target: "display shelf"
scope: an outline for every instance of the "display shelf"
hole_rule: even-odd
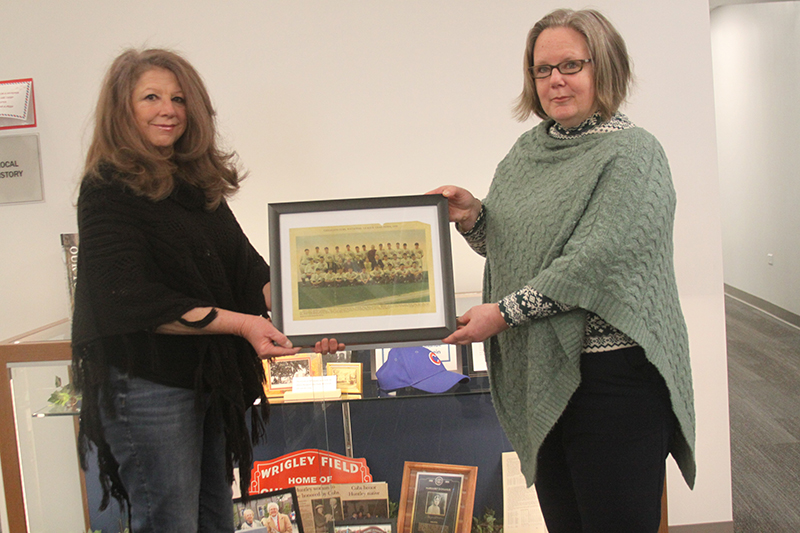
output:
[[[68,416],[77,417],[80,413],[79,407],[73,408],[56,405],[50,405],[34,412],[30,415],[35,418],[58,417]]]

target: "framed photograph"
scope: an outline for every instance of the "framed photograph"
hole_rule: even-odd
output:
[[[469,351],[468,356],[468,372],[471,377],[488,376],[488,370],[485,353],[484,344],[480,342],[463,347]]]
[[[456,324],[447,200],[441,195],[411,196],[268,204],[272,290],[272,321],[298,346],[309,346],[324,337],[335,335],[336,339],[349,345],[373,345],[441,339],[456,329]]]
[[[477,467],[428,463],[406,462],[404,468],[397,523],[398,533],[428,533],[432,531],[454,533],[471,533],[472,517],[477,476]]]
[[[329,533],[396,533],[396,519],[392,518],[358,518],[354,519],[349,519],[331,522],[329,526]]]
[[[328,362],[326,369],[326,375],[330,376],[334,374],[337,378],[337,387],[344,393],[349,393],[362,394],[362,367],[361,363],[342,363]]]
[[[263,360],[267,381],[268,391],[279,391],[284,392],[292,389],[292,382],[295,377],[307,377],[313,375],[311,365],[312,355],[296,355],[279,357],[272,360]]]
[[[252,496],[246,504],[241,497],[233,500],[233,517],[235,530],[243,530],[256,531],[264,533],[268,531],[277,531],[281,533],[304,533],[301,516],[299,511],[295,487],[284,489]]]

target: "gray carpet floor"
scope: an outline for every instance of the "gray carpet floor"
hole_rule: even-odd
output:
[[[738,533],[800,533],[800,329],[780,321],[730,296],[726,296],[726,314],[729,381],[734,531]]]

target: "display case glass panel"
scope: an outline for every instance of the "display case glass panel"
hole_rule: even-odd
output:
[[[0,441],[0,462],[2,466],[3,484],[2,531],[86,531],[89,525],[83,477],[77,456],[77,404],[55,393],[67,391],[70,383],[70,367],[69,320],[64,320],[0,343],[0,366],[5,369],[7,379],[0,380],[0,430],[4,436]]]

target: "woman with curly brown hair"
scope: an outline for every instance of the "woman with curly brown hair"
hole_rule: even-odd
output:
[[[233,531],[230,507],[233,463],[239,464],[242,494],[248,493],[253,441],[262,437],[269,406],[263,392],[264,372],[261,359],[298,352],[267,317],[270,305],[270,269],[243,233],[225,199],[237,191],[242,176],[234,162],[234,154],[218,149],[213,106],[200,76],[184,58],[168,50],[127,50],[114,61],[105,78],[97,107],[94,135],[87,157],[78,203],[80,247],[73,331],[73,368],[83,395],[80,429],[82,459],[90,445],[96,445],[105,507],[110,495],[127,504],[133,531]],[[315,348],[323,353],[340,347],[335,339],[322,339]],[[251,411],[251,432],[244,419],[247,410]]]

